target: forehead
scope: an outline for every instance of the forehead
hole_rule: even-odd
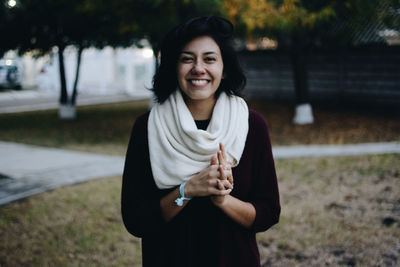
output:
[[[212,52],[218,54],[222,54],[218,45],[214,40],[214,39],[208,36],[201,36],[193,39],[183,46],[181,53],[189,52],[194,53],[198,53],[200,54]]]

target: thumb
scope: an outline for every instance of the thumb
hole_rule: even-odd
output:
[[[210,165],[217,165],[217,159],[215,155],[213,156],[212,156],[211,160]]]

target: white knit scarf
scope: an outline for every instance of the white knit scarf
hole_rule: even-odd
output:
[[[197,129],[195,122],[188,108],[185,103],[181,92],[178,88],[163,104],[156,104],[152,109],[149,116],[148,125],[148,138],[151,168],[156,185],[160,189],[172,188],[188,180],[201,171],[209,166],[212,156],[217,155],[220,141],[224,146],[228,160],[232,162],[233,167],[237,166],[243,152],[248,130],[248,108],[246,103],[242,98],[235,96],[229,96],[223,91],[218,98],[214,108],[212,117],[206,131]]]

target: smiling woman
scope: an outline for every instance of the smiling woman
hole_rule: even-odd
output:
[[[233,31],[232,23],[224,19],[212,16],[193,19],[175,28],[167,34],[162,46],[160,66],[154,77],[153,89],[158,101],[151,111],[138,118],[135,122],[127,152],[122,189],[122,215],[127,230],[132,234],[142,238],[142,248],[143,266],[260,266],[260,259],[255,236],[256,232],[264,231],[279,221],[280,209],[278,187],[267,126],[261,115],[248,108],[246,102],[239,96],[246,82],[235,53],[230,44]]]

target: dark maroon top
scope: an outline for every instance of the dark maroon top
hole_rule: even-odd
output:
[[[238,166],[232,169],[235,185],[231,195],[253,204],[256,210],[256,217],[252,228],[246,229],[229,218],[218,208],[214,206],[208,197],[193,198],[177,216],[167,223],[162,219],[160,204],[160,199],[175,188],[159,190],[153,179],[149,158],[147,131],[148,113],[139,117],[134,124],[127,152],[122,187],[122,217],[127,230],[133,235],[142,238],[142,258],[144,267],[157,266],[185,267],[196,266],[260,266],[260,259],[255,234],[266,230],[279,221],[280,207],[277,181],[267,125],[261,115],[250,109],[249,114],[249,130],[244,150]]]

